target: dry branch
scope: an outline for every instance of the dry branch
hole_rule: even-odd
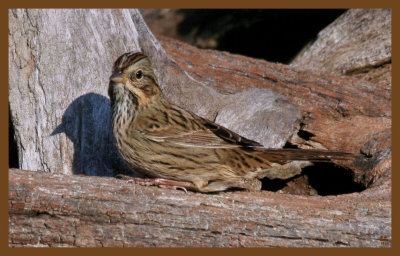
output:
[[[322,247],[343,246],[357,247],[362,246],[381,246],[381,236],[391,237],[391,210],[390,181],[361,193],[322,197],[296,196],[265,191],[259,192],[238,192],[214,194],[204,194],[141,186],[106,177],[87,177],[10,169],[9,174],[9,217],[10,221],[9,240],[10,246],[73,246],[82,247],[93,246],[97,247],[134,246],[168,246],[216,247],[229,246],[239,247],[314,246]]]

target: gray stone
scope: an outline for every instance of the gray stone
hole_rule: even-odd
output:
[[[217,123],[224,126],[249,139],[255,140],[268,148],[280,148],[284,146],[288,138],[292,135],[295,130],[295,123],[301,118],[301,114],[297,107],[291,103],[283,96],[271,90],[261,89],[255,89],[232,95],[232,102],[221,109],[218,113],[216,120]]]

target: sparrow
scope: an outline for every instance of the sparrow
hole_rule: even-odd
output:
[[[201,117],[172,103],[163,95],[149,58],[141,52],[128,52],[119,57],[113,65],[108,92],[110,99],[112,112],[112,132],[117,150],[127,165],[146,178],[132,178],[136,183],[144,185],[154,185],[187,189],[199,192],[218,192],[233,188],[256,191],[261,189],[261,179],[266,177],[272,179],[278,178],[283,179],[291,177],[312,161],[350,160],[355,158],[355,154],[342,152],[312,149],[272,149],[263,147],[260,143],[243,137],[238,134],[211,121]]]

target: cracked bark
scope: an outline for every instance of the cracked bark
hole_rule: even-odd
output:
[[[345,195],[321,197],[298,196],[265,191],[259,192],[244,192],[222,193],[211,195],[140,186],[113,178],[72,176],[12,169],[10,173],[9,201],[10,217],[10,229],[9,240],[10,246],[74,246],[107,247],[152,246],[231,247],[266,247],[307,246],[330,247],[337,246],[366,247],[382,246],[380,238],[384,236],[391,237],[390,221],[391,217],[390,189],[391,183],[388,179],[379,186],[371,188],[364,192]]]
[[[343,76],[333,73],[322,73],[221,52],[198,49],[171,39],[160,37],[154,38],[136,10],[9,10],[9,17],[9,95],[11,114],[22,169],[42,171],[36,172],[13,169],[9,170],[9,246],[285,246],[381,246],[383,238],[391,238],[391,98],[390,63],[368,72],[372,76]],[[258,193],[237,192],[206,195],[166,190],[153,187],[143,187],[106,177],[81,177],[73,174],[112,176],[117,172],[126,171],[116,156],[111,142],[109,124],[109,102],[106,96],[109,72],[113,62],[120,54],[133,50],[142,50],[152,59],[163,90],[172,101],[203,116],[217,121],[229,128],[269,146],[281,147],[287,142],[301,148],[323,148],[363,153],[371,158],[367,160],[353,163],[335,163],[351,170],[354,180],[367,187],[364,192],[333,196],[300,196],[263,191]],[[245,116],[238,121],[232,113]],[[386,28],[374,32],[391,33]],[[347,17],[338,20],[353,23]],[[274,102],[271,108],[266,107],[267,102]],[[346,14],[356,19],[362,16]]]

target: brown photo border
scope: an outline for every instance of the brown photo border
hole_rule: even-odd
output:
[[[392,45],[395,46],[397,41],[398,19],[396,16],[398,9],[394,1],[352,1],[318,1],[312,0],[294,1],[265,1],[258,0],[234,1],[228,0],[218,1],[202,0],[204,1],[172,0],[164,1],[160,0],[152,1],[125,1],[121,2],[95,1],[85,2],[72,0],[67,2],[53,1],[31,1],[22,0],[15,2],[2,2],[0,20],[1,18],[1,29],[3,36],[1,41],[2,69],[4,74],[3,79],[3,86],[0,87],[2,100],[0,110],[1,120],[8,120],[8,9],[13,8],[392,8]],[[391,248],[356,248],[344,249],[340,248],[322,249],[318,248],[306,249],[291,248],[287,249],[248,248],[244,249],[236,248],[232,249],[226,248],[211,249],[207,248],[153,248],[130,248],[126,250],[122,248],[89,248],[79,249],[67,248],[63,249],[35,248],[8,248],[8,241],[8,126],[8,122],[4,122],[0,127],[2,137],[1,141],[5,142],[0,155],[4,168],[2,182],[2,203],[3,207],[1,211],[1,248],[4,255],[22,255],[26,256],[41,255],[68,255],[72,254],[87,255],[132,255],[146,255],[169,256],[188,255],[192,256],[199,255],[241,255],[245,254],[254,255],[267,255],[271,253],[281,255],[295,254],[306,255],[328,254],[330,255],[345,254],[349,255],[354,254],[395,254],[397,247],[395,241],[398,222],[395,215],[398,211],[398,204],[396,204],[397,193],[396,186],[392,186],[392,235]],[[396,84],[399,75],[395,70],[397,66],[392,64],[392,84]],[[396,173],[396,168],[392,168],[393,183],[397,183],[398,177]],[[393,133],[392,143],[395,149],[397,142],[397,134]],[[392,101],[392,109],[398,109],[399,102]],[[395,132],[398,125],[395,117],[392,124]],[[398,90],[395,86],[392,92],[395,99],[397,95]],[[392,150],[393,154],[397,154],[397,150]],[[395,160],[393,166],[397,166]]]

